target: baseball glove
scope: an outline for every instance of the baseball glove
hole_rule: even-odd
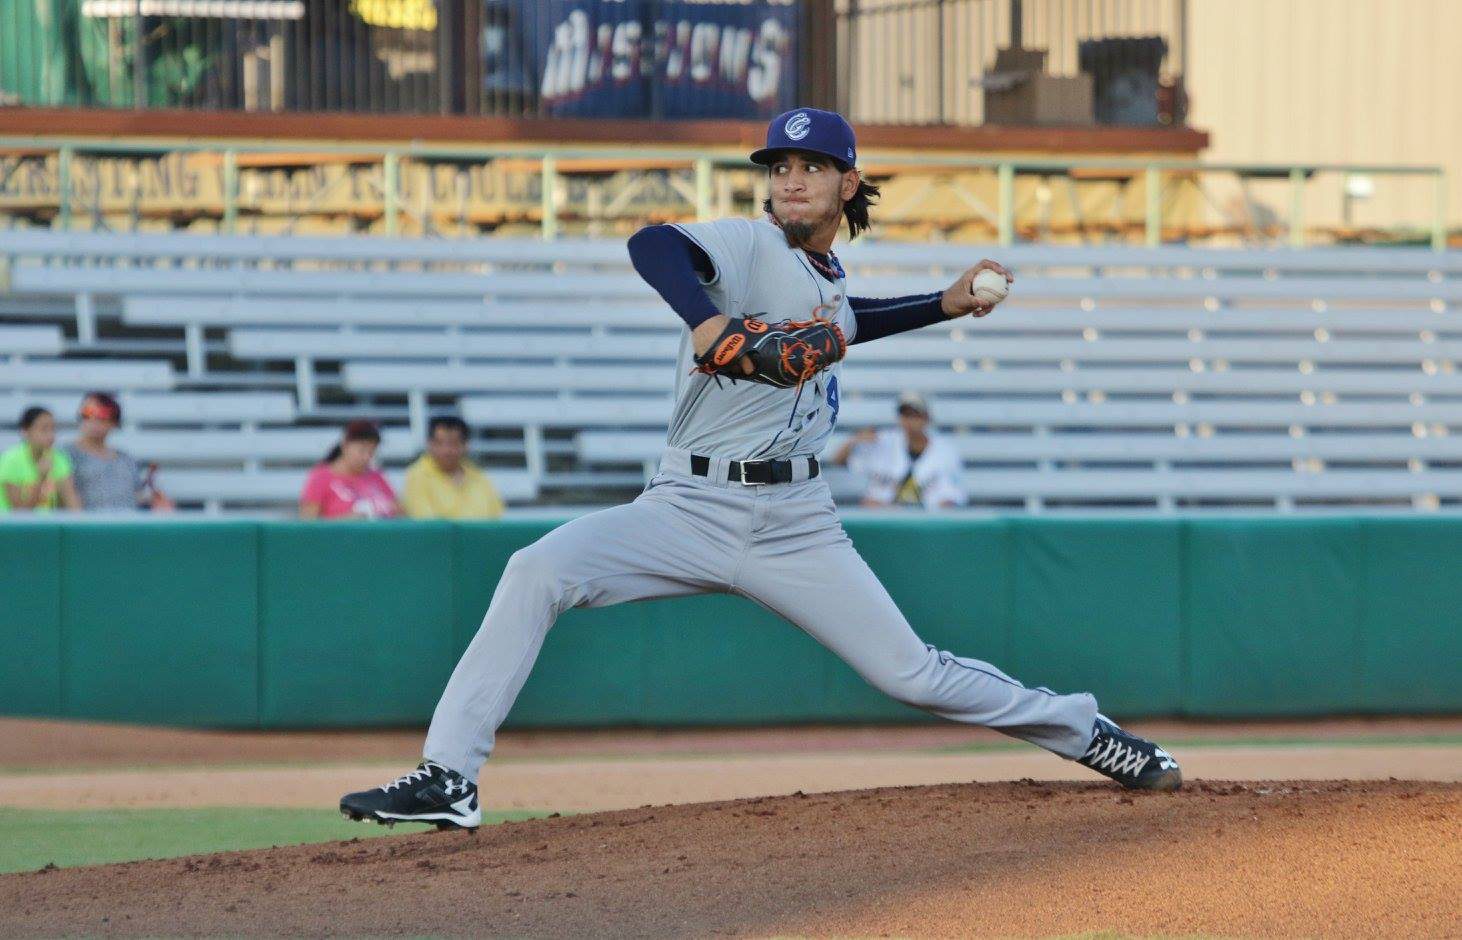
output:
[[[772,324],[753,316],[739,319],[733,317],[725,329],[702,356],[696,357],[697,372],[734,379],[743,379],[780,388],[795,388],[844,357],[847,346],[842,330],[832,321],[819,317],[803,321],[788,321]],[[744,355],[753,367],[748,375],[739,361]]]

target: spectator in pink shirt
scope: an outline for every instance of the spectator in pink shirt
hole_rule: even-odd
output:
[[[310,473],[305,482],[300,499],[300,514],[302,518],[361,519],[393,517],[399,514],[396,497],[389,481],[371,465],[381,438],[377,428],[370,421],[358,420],[346,424],[342,439]]]

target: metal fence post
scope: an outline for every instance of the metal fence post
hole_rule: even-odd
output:
[[[1003,246],[1011,246],[1014,242],[1014,165],[1010,163],[1000,163],[997,169],[998,189],[998,243]]]
[[[1444,251],[1447,247],[1447,197],[1446,170],[1439,168],[1436,172],[1434,184],[1435,188],[1434,197],[1434,211],[1432,223],[1431,243],[1433,251]]]
[[[58,210],[56,219],[58,228],[65,230],[70,228],[71,220],[71,182],[74,153],[74,147],[68,144],[60,146],[58,154]]]
[[[392,236],[397,235],[399,220],[399,153],[393,151],[385,153],[383,169],[383,211],[386,234]]]
[[[146,58],[146,19],[142,11],[142,6],[139,1],[132,16],[132,49],[133,53],[132,70],[132,84],[133,108],[137,110],[145,109],[148,105],[148,68]]]
[[[697,221],[709,221],[712,216],[712,176],[713,168],[710,160],[706,158],[700,158],[695,161],[695,197],[696,217]]]
[[[237,152],[231,148],[224,151],[223,159],[223,228],[225,233],[232,234],[236,231],[238,208],[238,179]]]
[[[557,182],[556,159],[552,153],[545,153],[542,159],[541,171],[542,175],[541,186],[542,238],[547,241],[556,239],[558,232],[556,189]]]
[[[1291,193],[1291,207],[1289,223],[1289,242],[1291,247],[1296,248],[1304,247],[1305,237],[1303,226],[1305,171],[1300,167],[1291,167],[1289,174]]]
[[[1161,201],[1162,175],[1161,169],[1155,165],[1148,165],[1145,170],[1145,245],[1150,248],[1160,247],[1162,239],[1162,205]]]

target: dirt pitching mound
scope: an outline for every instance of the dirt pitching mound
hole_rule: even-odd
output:
[[[500,825],[473,834],[436,832],[373,840],[0,876],[0,935],[111,934],[465,935],[565,936],[612,935],[1046,935],[1108,930],[1145,934],[1443,936],[1459,930],[1457,884],[1462,883],[1462,785],[1402,782],[1193,783],[1180,794],[1127,794],[1108,785],[1023,782],[860,791],[650,808]]]

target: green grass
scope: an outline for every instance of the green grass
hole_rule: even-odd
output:
[[[393,830],[378,825],[349,822],[335,812],[319,809],[219,807],[183,809],[124,809],[71,812],[8,808],[0,808],[0,872],[34,870],[49,864],[64,867],[276,846],[371,837],[430,830],[422,825],[404,825]],[[484,824],[545,816],[545,811],[484,812]]]

